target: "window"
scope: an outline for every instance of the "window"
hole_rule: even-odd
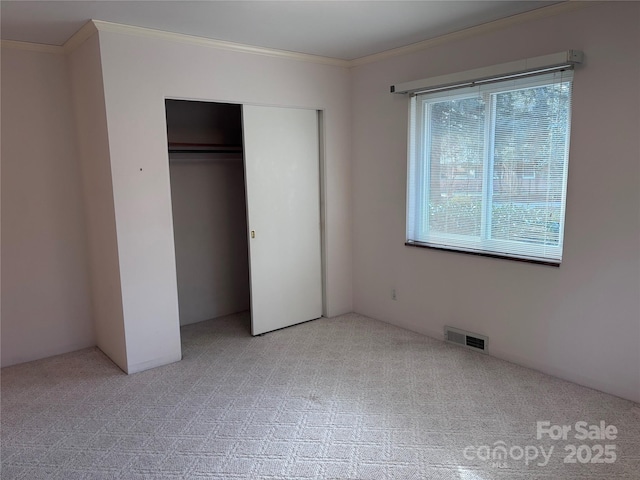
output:
[[[411,113],[408,184],[407,244],[457,250],[557,264],[561,263],[562,255],[569,145],[571,97],[573,72],[565,70],[457,89],[414,95],[411,101]]]

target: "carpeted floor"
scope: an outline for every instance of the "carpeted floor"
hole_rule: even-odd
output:
[[[182,328],[183,361],[127,377],[96,348],[2,369],[1,449],[2,479],[219,479],[451,479],[474,480],[503,479],[640,479],[640,415],[633,403],[355,314],[314,321],[255,338],[250,336],[247,314],[239,314]],[[617,438],[592,440],[575,439],[577,421],[600,425],[601,420],[617,428]],[[572,427],[566,439],[536,438],[538,420]]]

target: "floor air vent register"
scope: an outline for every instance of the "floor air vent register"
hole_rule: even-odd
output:
[[[488,337],[447,326],[445,326],[445,340],[451,343],[469,348],[470,349],[484,353],[487,353]]]

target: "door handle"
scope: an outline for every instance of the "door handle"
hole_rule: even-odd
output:
[[[253,229],[251,232],[251,237],[252,239],[255,238],[255,232]]]

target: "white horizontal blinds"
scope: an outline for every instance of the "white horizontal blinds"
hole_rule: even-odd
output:
[[[518,242],[516,253],[534,257],[539,256],[553,260],[561,260],[562,244],[561,227],[564,223],[564,214],[571,106],[571,84],[569,72],[560,72],[555,74],[543,84],[505,86],[511,89],[494,94],[493,106],[495,120],[493,153],[492,202],[490,238],[496,241]]]
[[[572,71],[568,70],[447,91],[417,95],[411,102],[415,104],[412,123],[413,130],[409,176],[408,240],[429,245],[511,256],[557,263],[561,260],[570,123]]]
[[[430,179],[428,187],[428,220],[427,231],[433,236],[464,236],[466,240],[480,241],[482,225],[482,189],[484,165],[486,106],[483,96],[476,94],[459,98],[439,99],[425,103],[425,115],[429,123],[428,156]]]

